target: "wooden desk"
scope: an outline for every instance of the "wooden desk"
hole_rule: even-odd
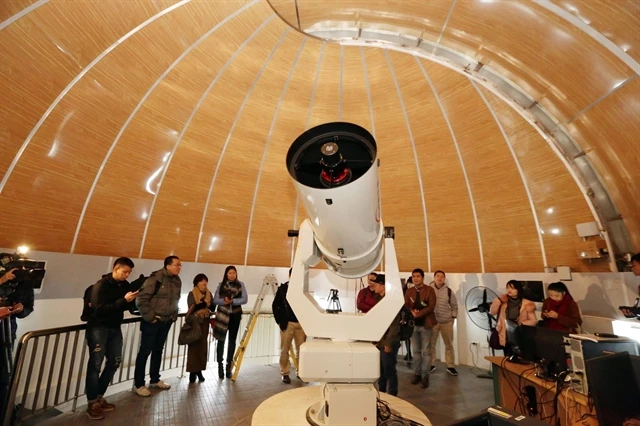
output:
[[[553,401],[556,389],[555,382],[546,381],[535,376],[536,371],[533,365],[523,365],[509,362],[503,357],[495,357],[487,356],[486,359],[493,364],[494,391],[496,404],[523,414],[527,414],[523,410],[519,401],[520,396],[525,386],[533,386],[536,391],[536,398],[538,410],[542,414],[542,418],[551,416],[553,412]],[[558,398],[558,417],[562,426],[597,426],[598,422],[592,417],[587,417],[583,420],[579,420],[586,414],[595,415],[595,409],[590,409],[587,397],[568,388],[564,388]],[[552,425],[553,418],[544,420]]]

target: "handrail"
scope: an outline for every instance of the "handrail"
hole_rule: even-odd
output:
[[[11,376],[8,394],[6,400],[1,402],[6,409],[2,425],[10,426],[19,387],[23,376],[28,352],[31,348],[31,355],[23,387],[21,402],[21,411],[25,410],[37,357],[40,364],[33,398],[29,414],[20,418],[28,417],[51,408],[73,400],[73,409],[75,410],[78,397],[82,395],[80,388],[83,377],[86,350],[84,337],[80,340],[80,332],[87,329],[87,324],[76,325],[30,331],[24,334],[19,341],[15,356],[14,369]],[[132,333],[132,339],[129,338],[130,324],[141,323],[141,317],[126,318],[122,323],[125,328],[123,343],[123,359],[126,352],[126,344],[130,344],[128,367],[130,371],[136,332]],[[46,366],[49,356],[49,341],[52,336],[56,336],[50,359],[44,402],[39,409],[38,404]],[[61,335],[65,335],[58,371],[55,395],[51,405],[49,401],[53,374],[56,369],[56,363]],[[64,376],[71,332],[73,335],[73,343],[71,347],[71,358],[68,364],[68,370],[66,392],[61,396],[61,389]],[[176,324],[183,325],[185,315],[183,312],[172,326],[173,332],[172,343],[177,343],[176,331]],[[131,379],[129,370],[126,379],[122,381],[122,374],[123,362],[119,375],[115,374],[111,384],[121,383]],[[39,357],[38,350],[40,338],[44,338],[44,349]],[[71,387],[76,372],[75,391],[70,395]],[[163,353],[164,360],[161,370],[165,370],[167,354]],[[168,369],[178,367],[178,359],[175,366],[172,359]],[[80,361],[76,366],[76,357],[80,349]],[[178,358],[180,357],[178,346]],[[186,353],[184,349],[183,359]],[[171,354],[173,355],[173,344]]]
[[[0,416],[1,426],[10,426],[16,399],[19,395],[21,405],[18,415],[21,420],[69,402],[73,401],[73,412],[77,406],[78,398],[84,395],[84,383],[86,366],[85,356],[87,352],[83,331],[87,329],[85,323],[76,325],[30,331],[24,334],[19,341],[14,359],[14,369],[5,401],[0,401],[8,409]],[[140,331],[136,324],[141,322],[140,316],[123,320],[122,325],[123,337],[122,362],[110,384],[124,383],[133,379],[132,374],[139,344]],[[187,348],[177,344],[179,331],[184,323],[185,314],[181,313],[169,332],[163,355],[161,371],[181,368],[181,374],[184,374]],[[272,312],[260,312],[259,317],[270,316]],[[272,356],[276,354],[268,353],[259,356]],[[38,350],[43,339],[43,350]],[[32,381],[35,369],[37,377]],[[67,383],[63,387],[63,380]],[[80,355],[78,363],[78,350]],[[44,398],[41,391],[44,390]]]

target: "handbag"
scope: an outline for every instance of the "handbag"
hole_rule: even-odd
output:
[[[500,339],[499,334],[496,328],[497,327],[491,327],[490,334],[490,336],[488,340],[489,347],[495,350],[503,350],[504,348],[500,343]],[[498,311],[498,315],[496,319],[496,324],[499,320],[501,311],[502,303],[501,303]]]
[[[178,345],[188,345],[193,343],[199,340],[202,335],[202,331],[200,327],[196,318],[191,315],[192,308],[190,308],[185,318],[185,322],[182,327],[179,334],[178,339]]]

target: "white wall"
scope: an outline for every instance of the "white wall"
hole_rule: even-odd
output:
[[[31,252],[29,258],[48,261],[46,277],[41,293],[36,296],[35,312],[29,317],[19,321],[19,335],[31,330],[56,327],[79,323],[84,289],[110,270],[114,258],[45,252]],[[479,354],[480,366],[488,367],[483,357],[490,353],[486,348],[487,332],[473,324],[464,312],[465,297],[472,287],[483,286],[501,294],[508,279],[539,280],[548,283],[558,280],[556,274],[535,273],[461,274],[449,272],[446,279],[458,299],[460,312],[456,328],[457,349],[456,356],[459,364],[472,365],[470,346],[471,342],[480,342],[482,347]],[[616,307],[633,304],[640,280],[629,273],[574,274],[571,281],[565,282],[585,315],[610,319],[623,319]],[[311,275],[310,289],[323,307],[330,289],[338,288],[343,311],[355,312],[355,295],[360,287],[359,280],[345,280],[325,270],[312,270]],[[249,293],[249,303],[246,310],[251,309],[261,288],[263,279],[268,274],[275,274],[281,283],[286,281],[288,268],[237,266],[240,278],[245,284]],[[205,273],[213,285],[221,280],[226,265],[202,264],[183,262],[182,275],[184,295],[192,288],[192,279],[198,273]],[[162,261],[133,259],[136,264],[132,277],[142,273],[147,274],[162,267]],[[264,299],[263,310],[270,310],[272,295]],[[411,273],[405,272],[400,275],[407,278]],[[186,296],[181,301],[181,305],[186,305]],[[604,320],[602,327],[609,324],[609,320]],[[589,321],[599,327],[598,321]]]

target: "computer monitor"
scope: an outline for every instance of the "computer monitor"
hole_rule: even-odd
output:
[[[640,419],[640,392],[629,354],[624,352],[590,359],[586,363],[587,376],[589,381],[589,389],[595,405],[599,426],[620,426],[627,420],[635,418]]]
[[[536,352],[536,357],[540,359],[541,364],[544,369],[544,377],[550,379],[554,379],[561,373],[568,369],[568,356],[565,347],[564,337],[568,337],[570,333],[538,326],[534,336]]]
[[[524,298],[534,302],[538,302],[542,303],[545,299],[544,288],[544,283],[541,281],[522,281],[523,287],[523,294]]]

